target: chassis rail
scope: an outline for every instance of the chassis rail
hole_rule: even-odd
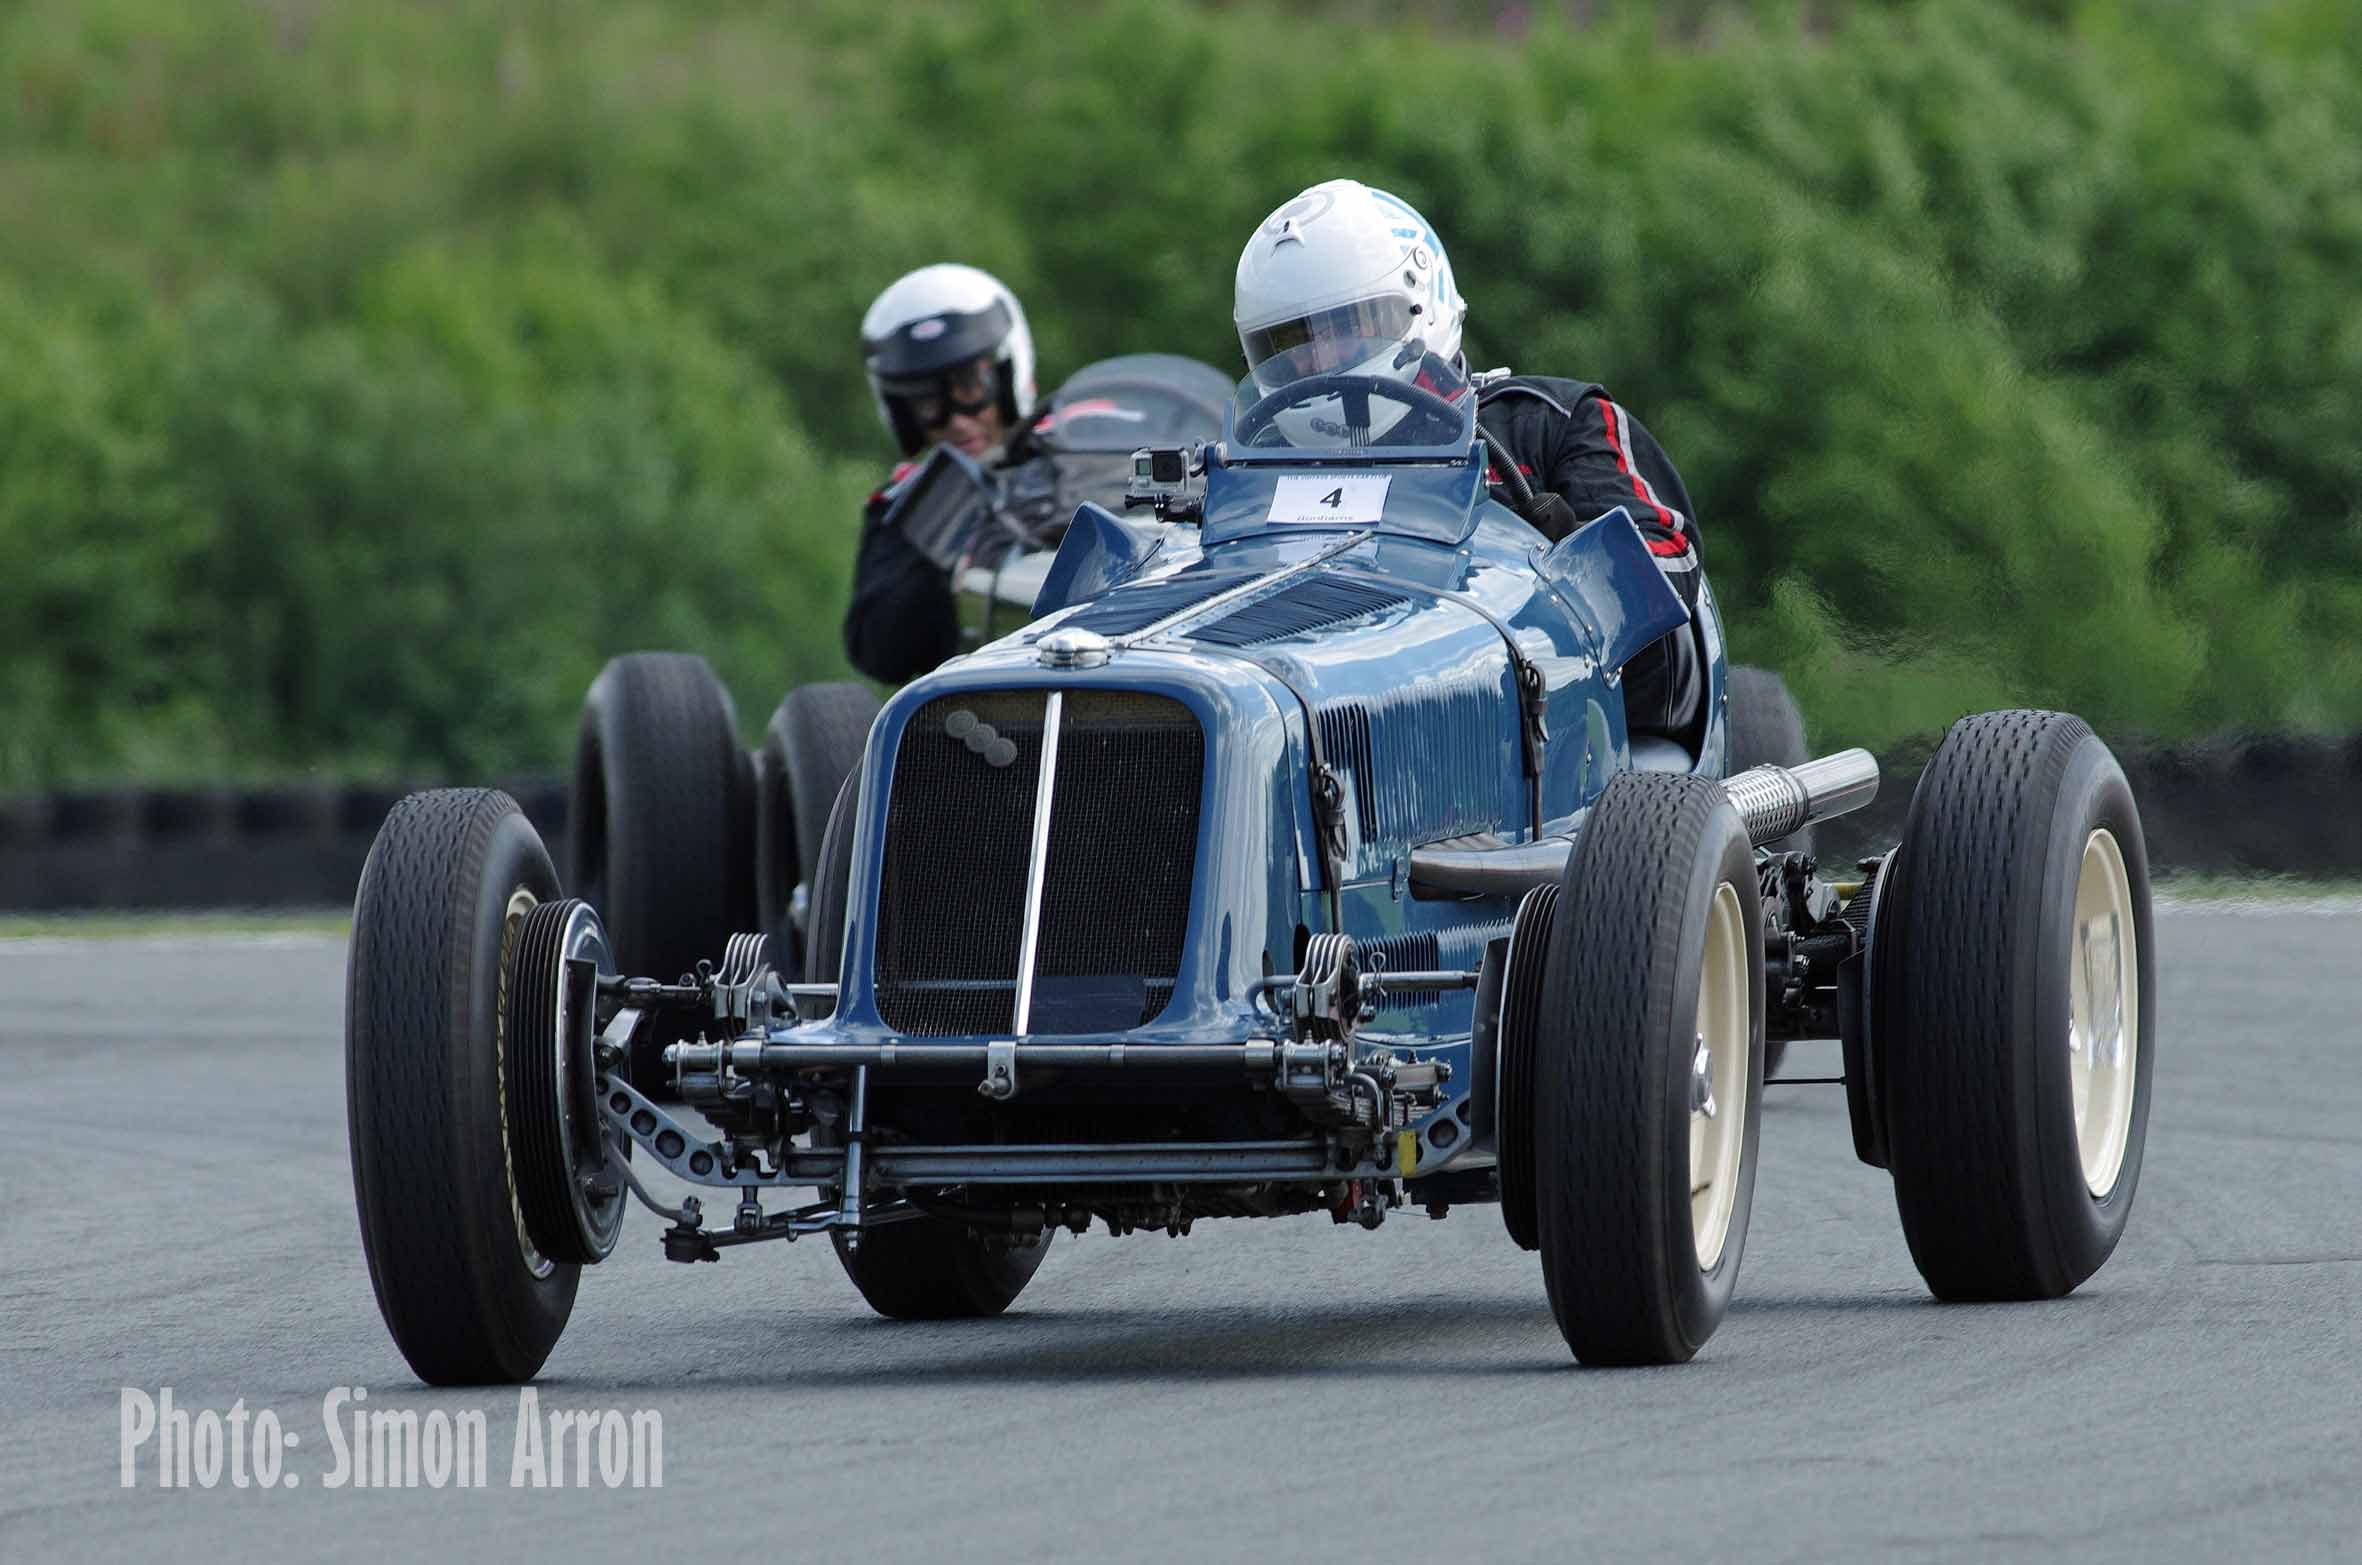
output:
[[[1399,1143],[1393,1136],[1362,1134],[1356,1147],[1328,1135],[1253,1141],[1076,1144],[901,1145],[890,1142],[790,1149],[776,1167],[733,1156],[725,1144],[698,1135],[620,1078],[607,1075],[600,1083],[602,1114],[610,1128],[682,1181],[718,1189],[836,1188],[846,1182],[848,1164],[858,1164],[866,1178],[892,1186],[1100,1183],[1243,1183],[1391,1177],[1398,1174]]]
[[[1304,1068],[1318,1069],[1327,1056],[1327,1046],[1282,1044],[1267,1040],[1205,1045],[1048,1044],[1031,1042],[808,1044],[748,1039],[725,1042],[685,1043],[671,1046],[667,1057],[683,1078],[729,1071],[744,1073],[823,1068],[965,1068],[988,1072],[1003,1060],[1023,1067],[1159,1070],[1223,1077],[1274,1072],[1290,1061],[1285,1057],[1302,1050]]]

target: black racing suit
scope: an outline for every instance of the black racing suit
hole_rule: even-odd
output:
[[[932,561],[884,519],[903,481],[918,470],[918,460],[901,463],[865,505],[850,601],[842,629],[846,653],[856,670],[880,682],[897,686],[933,669],[962,650],[955,594],[947,571]],[[1041,456],[1034,426],[1028,425],[989,464],[996,471],[1018,467]]]
[[[1694,752],[1702,731],[1706,683],[1695,617],[1703,580],[1695,512],[1677,470],[1648,431],[1594,382],[1521,375],[1484,384],[1479,392],[1479,421],[1513,456],[1541,503],[1526,508],[1527,517],[1552,539],[1620,505],[1629,512],[1655,560],[1693,615],[1692,622],[1650,645],[1626,665],[1622,682],[1629,729],[1676,739]],[[1496,481],[1495,497],[1513,505],[1508,491]],[[1564,509],[1548,502],[1547,493],[1564,500]]]

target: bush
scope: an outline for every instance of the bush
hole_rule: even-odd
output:
[[[22,786],[91,770],[142,769],[165,734],[220,755],[205,703],[191,699],[191,684],[206,684],[210,650],[181,623],[175,585],[210,546],[210,518],[177,491],[142,376],[156,352],[145,321],[95,322],[42,310],[4,277],[0,282],[0,527],[0,625],[6,626],[13,653],[0,664],[0,787]]]
[[[2362,347],[2350,290],[2362,251],[2362,41],[2342,0],[2265,0],[2225,13],[2158,0],[1601,4],[1593,24],[1512,26],[1473,2],[1270,4],[698,4],[181,7],[158,0],[90,0],[0,13],[0,620],[41,653],[0,673],[0,787],[106,773],[400,769],[470,776],[557,762],[582,685],[607,654],[650,644],[706,650],[756,722],[785,681],[842,672],[836,631],[860,498],[890,461],[853,348],[867,298],[907,266],[959,257],[999,271],[1030,303],[1047,380],[1093,356],[1155,348],[1231,362],[1228,293],[1237,239],[1300,184],[1353,173],[1416,201],[1452,243],[1479,361],[1602,378],[1665,439],[1702,507],[1708,561],[1742,656],[1783,666],[1830,742],[1891,743],[1976,705],[2038,700],[2165,736],[2231,724],[2362,726]]]
[[[846,589],[841,555],[782,521],[802,506],[839,517],[859,506],[862,478],[800,443],[760,374],[642,287],[619,284],[565,245],[483,258],[427,244],[373,274],[351,322],[302,330],[250,286],[203,289],[166,331],[112,348],[118,362],[153,374],[135,396],[91,372],[110,355],[0,303],[0,345],[23,371],[0,399],[0,447],[12,479],[0,489],[0,605],[39,640],[44,657],[11,660],[3,785],[129,770],[151,775],[266,773],[307,767],[458,775],[549,766],[587,682],[608,655],[638,646],[698,645],[750,695],[837,669],[828,636]]]

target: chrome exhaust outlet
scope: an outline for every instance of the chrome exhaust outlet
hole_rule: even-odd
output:
[[[1791,834],[1804,826],[1863,808],[1875,798],[1879,784],[1878,764],[1872,753],[1856,747],[1813,760],[1791,769],[1764,764],[1725,780],[1723,788],[1738,812],[1752,844],[1760,846]]]
[[[1790,768],[1760,765],[1722,783],[1754,847],[1779,839],[1811,823],[1858,810],[1873,801],[1879,785],[1878,763],[1871,753],[1857,747]],[[1408,876],[1415,896],[1521,896],[1538,885],[1556,884],[1563,876],[1574,841],[1562,836],[1526,843],[1505,843],[1488,835],[1439,841],[1413,848]]]

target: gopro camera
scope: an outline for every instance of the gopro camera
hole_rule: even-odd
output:
[[[1133,474],[1125,496],[1125,508],[1153,507],[1160,518],[1177,519],[1196,515],[1196,508],[1185,495],[1194,474],[1200,470],[1189,449],[1178,447],[1143,447],[1133,453]]]

